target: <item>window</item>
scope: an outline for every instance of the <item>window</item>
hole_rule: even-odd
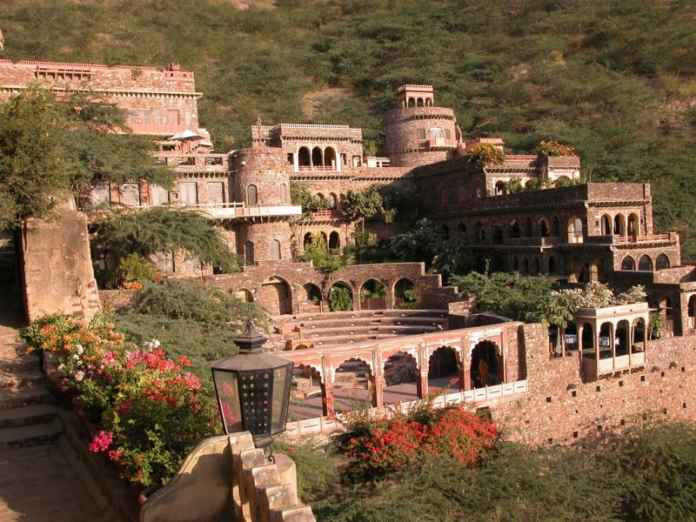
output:
[[[281,243],[278,239],[273,239],[272,242],[271,248],[272,258],[275,260],[281,260],[282,258],[281,247]]]
[[[256,185],[247,185],[247,206],[256,206],[258,203],[258,191]]]

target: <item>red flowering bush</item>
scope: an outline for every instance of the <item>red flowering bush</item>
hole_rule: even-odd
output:
[[[419,463],[424,456],[450,456],[463,465],[473,465],[478,462],[483,452],[494,447],[498,436],[497,430],[494,424],[460,407],[439,410],[417,411],[412,417],[398,416],[391,419],[371,423],[361,422],[343,440],[342,449],[351,461],[351,473],[373,478],[392,472],[407,469]]]
[[[89,445],[89,451],[103,454],[119,466],[124,477],[133,482],[145,486],[164,483],[177,471],[183,459],[200,440],[212,433],[215,418],[208,401],[199,395],[201,383],[197,376],[187,370],[191,363],[186,357],[170,358],[156,339],[141,347],[125,342],[123,335],[113,330],[113,325],[98,321],[86,328],[66,318],[49,318],[32,325],[23,336],[30,345],[51,353],[56,357],[63,390],[73,393],[75,406],[100,430]]]

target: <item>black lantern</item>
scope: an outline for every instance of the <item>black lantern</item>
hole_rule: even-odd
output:
[[[257,330],[251,321],[246,322],[243,333],[234,339],[240,350],[239,354],[214,363],[212,369],[214,384],[223,425],[227,434],[242,431],[250,431],[257,447],[264,447],[271,443],[273,436],[284,431],[287,422],[290,387],[292,376],[293,362],[264,352],[262,348],[268,339]]]

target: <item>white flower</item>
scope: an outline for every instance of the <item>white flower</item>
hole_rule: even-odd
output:
[[[77,344],[75,347],[78,355],[82,355],[84,353],[84,349],[82,345],[81,344]]]
[[[79,361],[80,359],[79,355],[75,354],[73,354],[72,358],[74,359],[72,360]]]
[[[74,376],[76,381],[80,382],[84,379],[85,375],[84,371],[80,371],[82,370],[78,371],[77,371]]]

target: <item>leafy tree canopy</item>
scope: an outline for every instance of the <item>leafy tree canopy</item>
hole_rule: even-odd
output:
[[[156,164],[151,154],[153,148],[150,140],[126,134],[122,111],[113,106],[82,96],[74,96],[64,102],[56,100],[52,93],[38,88],[30,88],[0,107],[0,230],[14,226],[22,219],[47,216],[62,193],[79,193],[94,182],[101,181],[125,182],[143,178],[165,185],[170,184],[171,176],[169,172]]]

